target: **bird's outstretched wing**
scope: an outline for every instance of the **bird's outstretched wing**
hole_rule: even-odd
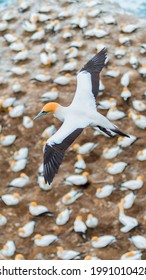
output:
[[[73,103],[80,104],[83,106],[83,102],[86,103],[92,103],[92,106],[95,106],[96,102],[96,98],[98,93],[99,87],[99,75],[101,71],[105,64],[106,57],[106,49],[104,48],[98,53],[90,60],[84,65],[78,73],[77,78],[77,86],[76,93],[73,100]]]
[[[63,124],[57,132],[47,141],[44,152],[44,174],[45,182],[50,184],[52,182],[55,175],[58,171],[60,164],[61,164],[65,154],[66,149],[69,147],[80,134],[83,130],[83,128],[77,128],[75,129],[71,128],[71,123],[68,123],[64,122]]]

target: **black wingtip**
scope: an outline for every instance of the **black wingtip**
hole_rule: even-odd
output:
[[[113,132],[121,136],[125,137],[130,138],[130,136],[124,133],[117,128],[111,130],[113,131]]]

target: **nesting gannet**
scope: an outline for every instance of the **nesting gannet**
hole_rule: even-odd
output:
[[[136,114],[136,113],[131,111],[128,115],[129,118],[133,118],[132,119],[137,127],[143,129],[145,129],[146,127],[146,116],[140,114]]]
[[[88,255],[83,259],[86,260],[101,260],[96,256],[94,256]]]
[[[109,33],[103,29],[100,29],[100,28],[99,24],[97,28],[90,29],[84,32],[84,36],[88,38],[89,37],[95,37],[99,38],[99,39],[104,37],[108,35]]]
[[[50,74],[47,72],[43,73],[45,74],[38,74],[33,78],[31,79],[32,81],[45,82],[49,81],[51,78]]]
[[[88,214],[86,221],[87,222],[85,222],[88,228],[96,228],[98,224],[98,218],[94,216],[92,215],[94,214]]]
[[[98,108],[105,110],[109,109],[116,106],[117,104],[117,100],[113,98],[108,98],[110,99],[101,100],[98,104]]]
[[[59,85],[65,85],[69,84],[72,79],[72,77],[70,73],[66,73],[65,75],[59,76],[55,79],[54,78],[54,83],[58,84]]]
[[[53,112],[56,117],[64,123],[59,130],[50,138],[49,138],[45,147],[44,158],[44,176],[46,182],[51,183],[55,175],[56,174],[63,159],[65,151],[81,133],[85,127],[90,126],[96,126],[102,131],[108,134],[112,131],[119,135],[127,136],[119,130],[118,127],[111,123],[108,119],[97,112],[95,98],[98,92],[99,78],[99,74],[104,65],[106,57],[106,52],[104,48],[102,51],[97,54],[90,60],[87,63],[79,72],[77,76],[77,88],[76,93],[72,102],[70,106],[64,107],[54,102],[46,104],[41,111],[35,118],[36,119],[42,116],[47,114],[49,112]]]
[[[44,247],[48,246],[57,240],[59,238],[55,235],[51,234],[45,235],[37,234],[33,237],[34,243],[35,245],[40,247]]]
[[[96,197],[99,198],[104,198],[110,196],[114,189],[114,185],[106,185],[101,188],[97,188],[96,193]]]
[[[138,235],[133,235],[135,236],[130,236],[132,237],[128,238],[131,242],[132,243],[139,249],[146,249],[146,238],[144,236]]]
[[[1,135],[0,138],[0,144],[3,146],[9,146],[13,144],[16,139],[16,135],[6,135],[8,136]]]
[[[108,163],[106,167],[107,172],[112,175],[115,175],[123,172],[127,166],[128,164],[124,162],[117,162],[115,163],[111,164],[113,163]]]
[[[87,231],[87,227],[83,220],[82,216],[80,215],[75,218],[73,227],[75,232],[81,234],[82,237],[85,238],[86,238]]]
[[[62,226],[60,225],[64,225],[69,221],[70,215],[72,211],[73,210],[71,210],[67,208],[66,209],[62,211],[57,215],[56,220],[56,224]]]
[[[127,24],[127,25],[123,23],[121,24],[120,25],[120,30],[124,33],[128,33],[129,34],[137,30],[138,29],[138,25],[131,24]]]
[[[45,36],[45,30],[41,27],[39,27],[37,31],[30,37],[30,41],[41,41]]]
[[[52,5],[51,7],[48,3],[44,3],[42,4],[38,7],[38,11],[41,13],[47,13],[51,11],[52,9]]]
[[[16,247],[14,241],[10,240],[8,240],[5,244],[1,250],[2,255],[5,257],[9,257],[13,256],[16,250]]]
[[[86,164],[82,156],[83,155],[78,154],[77,156],[77,160],[74,165],[75,173],[78,174],[82,172],[86,169]]]
[[[31,202],[29,205],[29,213],[33,216],[38,216],[43,215],[52,216],[53,214],[53,213],[49,211],[49,210],[46,206],[42,205],[39,205],[35,202]]]
[[[2,20],[10,21],[17,18],[18,16],[18,14],[16,10],[14,8],[13,10],[11,9],[9,10],[4,10],[4,12],[2,16]]]
[[[83,172],[83,174],[81,175],[72,175],[68,176],[65,180],[65,184],[68,185],[77,185],[75,186],[83,185],[87,184],[88,180],[89,174],[88,172]]]
[[[15,160],[19,160],[23,158],[27,158],[28,154],[28,148],[26,147],[22,148],[21,148],[17,151],[15,151],[13,158]]]
[[[94,17],[98,16],[101,12],[101,10],[97,8],[91,9],[93,8],[88,8],[87,13],[88,17]]]
[[[146,159],[146,149],[142,149],[144,150],[139,150],[137,153],[136,158],[140,161],[145,161]]]
[[[36,31],[37,29],[37,27],[36,22],[30,22],[27,20],[25,20],[22,25],[22,28],[26,31],[31,33],[32,32]]]
[[[122,260],[141,260],[142,252],[140,251],[136,251],[132,250],[134,251],[130,251],[124,254],[119,258]]]
[[[112,68],[114,69],[109,70],[105,73],[105,77],[106,76],[114,78],[118,77],[120,73],[120,70],[116,67]]]
[[[71,191],[66,194],[62,197],[62,203],[66,205],[68,205],[74,203],[76,200],[77,199],[84,194],[80,191],[77,191],[73,189]]]
[[[60,70],[63,71],[72,71],[76,69],[77,64],[77,60],[76,60],[72,58],[73,59],[68,60],[70,61],[65,64],[64,65],[62,69]]]
[[[119,110],[115,107],[111,107],[108,111],[107,114],[108,115],[106,115],[109,120],[114,121],[122,119],[126,117],[126,114],[123,112]]]
[[[146,109],[146,105],[143,101],[139,100],[134,100],[133,99],[132,104],[135,110],[140,111],[145,111]]]
[[[131,38],[123,34],[120,34],[119,36],[119,40],[118,38],[120,44],[122,45],[129,46],[131,42]]]
[[[21,49],[23,50],[19,52],[14,56],[12,60],[16,63],[20,61],[23,61],[29,58],[29,51],[25,48],[23,49]]]
[[[65,7],[59,12],[58,17],[61,19],[66,18],[72,15],[72,14],[71,10],[66,7]]]
[[[107,15],[109,16],[105,16],[103,19],[106,24],[116,24],[116,19],[112,16],[114,15]]]
[[[7,223],[7,219],[4,215],[0,214],[0,226],[2,226],[6,224]]]
[[[77,48],[76,47],[72,47],[64,51],[64,54],[68,60],[72,58],[76,58],[78,56],[78,52],[79,52]]]
[[[11,72],[14,74],[21,76],[25,74],[28,70],[27,69],[24,65],[20,65],[22,66],[15,66],[10,69],[10,73]]]
[[[110,159],[115,158],[118,154],[122,152],[122,149],[118,146],[114,146],[116,147],[106,148],[104,149],[102,155],[105,159]]]
[[[143,176],[138,176],[136,180],[129,180],[121,184],[121,188],[122,190],[126,190],[128,189],[133,190],[140,189],[143,185],[144,182],[142,181],[144,180]]]
[[[1,22],[0,20],[0,32],[6,31],[8,27],[8,22],[6,20],[2,20]]]
[[[141,54],[145,54],[146,52],[146,43],[145,45],[144,43],[140,45],[140,52]]]
[[[28,129],[33,127],[33,120],[28,116],[23,116],[23,120],[22,123],[25,128],[29,128]]]
[[[82,48],[80,47],[82,47],[84,43],[82,39],[79,37],[77,38],[71,42],[70,47]]]
[[[118,145],[123,148],[125,148],[133,144],[138,140],[138,137],[137,137],[133,135],[131,135],[129,134],[130,137],[129,138],[120,136],[121,137],[118,137],[117,145]]]
[[[52,125],[48,127],[43,131],[42,136],[42,137],[46,139],[52,136],[56,131],[55,125]]]
[[[136,198],[136,195],[132,192],[129,193],[123,198],[121,200],[122,205],[124,209],[128,209],[131,208]]]
[[[21,198],[19,194],[17,193],[13,193],[15,194],[10,195],[12,194],[5,194],[1,196],[2,201],[8,206],[11,206],[16,205],[20,202]]]
[[[116,238],[114,236],[110,235],[106,235],[98,237],[96,236],[92,237],[91,241],[91,245],[95,248],[103,248],[109,245],[110,245],[116,241]]]
[[[22,159],[15,161],[14,160],[10,161],[10,167],[13,172],[18,172],[24,169],[25,169],[27,163],[27,159],[23,158],[25,159],[22,158]]]
[[[124,86],[124,87],[121,93],[121,96],[124,101],[126,101],[131,97],[131,93],[127,86]]]
[[[25,174],[26,173],[21,173],[19,177],[14,179],[9,183],[8,187],[11,187],[22,188],[27,184],[28,184],[30,180],[29,178],[30,177]]]
[[[73,35],[73,34],[69,28],[65,28],[63,32],[63,36],[62,34],[63,39],[69,40]]]
[[[17,38],[16,34],[13,34],[9,33],[4,35],[4,39],[9,43],[12,43],[16,41],[17,39]]]
[[[118,204],[119,212],[119,218],[120,224],[121,222],[124,226],[119,230],[122,232],[126,233],[128,232],[137,226],[138,226],[138,222],[136,218],[129,216],[125,215],[124,210],[122,203],[120,203]]]
[[[22,51],[25,47],[24,43],[20,41],[22,40],[18,39],[14,42],[12,43],[11,43],[9,47],[10,47],[11,50],[18,52]]]
[[[18,11],[23,13],[23,12],[27,11],[30,7],[30,5],[29,1],[23,1],[19,3]]]
[[[59,247],[61,246],[57,247],[57,255],[60,259],[65,260],[80,259],[80,252],[73,250],[65,250],[61,247]]]
[[[129,61],[130,64],[132,65],[133,69],[137,69],[138,67],[138,60],[136,55],[132,53],[131,53]]]
[[[121,58],[126,54],[127,50],[125,46],[122,45],[118,48],[116,48],[115,53],[115,57],[119,59]]]
[[[54,43],[53,45],[53,43],[48,41],[49,42],[46,42],[44,47],[46,52],[48,53],[52,53],[56,51],[56,47]]]
[[[46,101],[53,101],[57,99],[58,97],[59,92],[56,87],[52,87],[50,91],[44,93],[40,98],[40,100],[45,102]]]
[[[52,53],[46,54],[45,52],[41,52],[43,53],[40,53],[40,60],[43,65],[49,65],[50,66],[52,64],[56,63],[57,59],[57,57],[56,53]]]
[[[49,190],[53,189],[52,188],[52,185],[47,183],[45,183],[44,176],[38,176],[38,183],[40,188],[46,191]]]
[[[37,223],[35,221],[31,221],[27,223],[22,227],[18,229],[18,234],[19,236],[24,238],[28,237],[33,234],[35,225]]]
[[[130,72],[128,71],[129,72],[124,73],[122,77],[121,78],[121,85],[124,87],[128,87],[130,82]]]
[[[142,78],[146,77],[146,65],[144,63],[138,70]]]
[[[18,105],[13,108],[11,106],[9,109],[9,116],[12,118],[16,118],[22,116],[24,112],[25,108],[25,106],[23,105]]]
[[[89,153],[95,149],[97,147],[98,143],[96,143],[96,144],[92,142],[87,142],[89,143],[86,143],[81,146],[78,144],[74,144],[72,150],[78,153],[79,154],[83,154],[81,155]]]

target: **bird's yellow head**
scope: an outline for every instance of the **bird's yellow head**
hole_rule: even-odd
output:
[[[34,119],[35,120],[45,115],[50,112],[54,112],[52,113],[56,112],[57,108],[58,110],[59,104],[54,102],[50,102],[46,104],[45,104],[41,111]]]

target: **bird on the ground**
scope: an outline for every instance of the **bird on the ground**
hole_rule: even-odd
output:
[[[55,235],[51,234],[45,235],[37,234],[33,237],[34,243],[35,245],[40,247],[44,247],[48,246],[58,239],[59,238]]]
[[[124,87],[121,93],[121,96],[124,101],[126,101],[131,97],[131,93],[127,86],[124,86]]]
[[[18,160],[22,159],[27,158],[28,154],[28,148],[26,147],[22,147],[24,148],[20,148],[17,152],[16,150],[13,157],[14,160]]]
[[[4,194],[1,196],[1,200],[8,206],[12,206],[16,205],[20,202],[21,198],[19,194],[17,193],[13,193],[15,194],[10,195],[12,194]]]
[[[60,246],[58,247],[57,248],[57,255],[60,259],[65,260],[80,259],[80,255],[81,253],[77,251],[73,250],[65,250]]]
[[[138,222],[136,218],[129,216],[125,215],[124,210],[122,203],[120,203],[118,204],[119,212],[119,218],[120,224],[121,222],[124,226],[119,230],[122,232],[126,233],[133,229],[134,228],[138,226]]]
[[[142,150],[140,150],[138,151],[136,157],[139,161],[145,161],[146,159],[146,148]]]
[[[139,235],[133,235],[135,236],[130,236],[132,237],[128,238],[131,242],[132,243],[139,249],[146,249],[146,237]]]
[[[133,190],[140,189],[143,185],[144,182],[142,181],[144,180],[143,176],[138,176],[137,179],[133,180],[129,180],[121,184],[121,190],[128,190],[126,189]]]
[[[35,221],[31,221],[27,223],[23,226],[24,227],[18,228],[18,235],[23,238],[29,237],[29,236],[33,234],[35,225],[37,223]]]
[[[76,200],[77,199],[84,194],[80,191],[79,191],[72,189],[71,191],[66,194],[62,197],[62,203],[66,205],[68,205],[74,203]]]
[[[1,135],[0,138],[0,143],[1,145],[6,147],[12,145],[16,139],[16,135],[6,135],[8,136]]]
[[[57,99],[58,95],[58,91],[56,87],[52,87],[50,91],[44,93],[40,98],[40,99],[42,102],[49,101],[53,101]]]
[[[2,226],[6,224],[7,223],[7,219],[4,215],[0,214],[0,226]]]
[[[85,240],[87,236],[87,227],[84,221],[83,220],[82,216],[80,215],[79,215],[75,218],[73,227],[75,232],[81,234],[81,235]]]
[[[77,153],[82,155],[90,152],[94,150],[98,144],[96,142],[96,144],[92,142],[88,142],[84,144],[80,146],[80,145],[76,143],[76,144],[73,145],[72,149],[74,152],[78,152]]]
[[[122,150],[119,146],[114,146],[116,147],[106,148],[104,149],[102,155],[105,159],[110,159],[114,158],[119,154],[123,151]]]
[[[9,183],[8,187],[13,187],[16,188],[14,187],[18,188],[22,188],[27,184],[28,184],[30,179],[29,178],[25,173],[21,173],[20,176],[20,177],[14,179]]]
[[[86,172],[82,172],[84,173],[80,175],[79,174],[73,175],[68,176],[65,180],[65,184],[68,185],[76,185],[76,186],[80,185],[84,185],[88,183],[88,181],[89,173],[85,171]]]
[[[117,162],[115,163],[109,163],[106,165],[106,169],[109,174],[113,175],[118,174],[123,172],[128,165],[127,163],[123,162]]]
[[[35,202],[31,202],[29,206],[29,213],[34,216],[38,216],[43,215],[51,216],[54,215],[53,212],[49,211],[49,210],[46,206],[42,205],[39,205]]]
[[[132,192],[129,193],[123,198],[121,200],[122,205],[124,209],[128,209],[131,208],[136,198],[136,195]]]
[[[96,126],[102,131],[110,135],[112,131],[120,135],[130,137],[119,130],[117,126],[113,124],[104,116],[97,112],[96,107],[96,103],[95,99],[98,93],[99,81],[99,74],[104,66],[106,58],[106,51],[107,50],[103,49],[84,65],[79,72],[77,76],[77,88],[76,93],[72,102],[68,107],[64,107],[54,102],[48,103],[44,106],[39,114],[34,118],[36,119],[47,114],[48,112],[52,112],[57,118],[63,122],[63,124],[59,130],[51,137],[47,141],[45,148],[44,155],[44,176],[46,182],[51,183],[55,175],[58,171],[60,165],[63,159],[66,150],[81,133],[85,127],[90,126]]]
[[[99,198],[104,198],[110,196],[114,189],[114,185],[106,185],[101,188],[97,188],[96,193],[96,197]]]
[[[5,257],[9,257],[13,256],[16,250],[16,247],[14,241],[10,240],[8,240],[5,244],[1,250],[2,255]]]
[[[142,252],[140,251],[136,251],[132,250],[134,251],[130,251],[124,254],[119,258],[122,260],[141,260]]]
[[[96,228],[98,224],[98,218],[96,217],[92,214],[89,214],[88,213],[87,218],[85,222],[88,228]]]
[[[76,174],[78,174],[82,172],[86,169],[86,164],[84,160],[82,155],[78,154],[77,155],[77,160],[74,165],[74,169]]]
[[[91,242],[92,246],[95,248],[103,248],[107,246],[112,244],[112,243],[116,241],[116,238],[114,236],[110,235],[105,235],[103,236],[98,237],[96,236],[92,237]]]
[[[66,209],[62,211],[57,215],[56,220],[56,224],[62,226],[60,225],[64,225],[69,221],[70,215],[72,211],[73,210],[71,210],[67,208]]]
[[[118,144],[121,148],[125,148],[135,143],[138,139],[139,138],[133,135],[129,134],[130,137],[129,138],[120,136],[119,138],[118,136],[117,146]]]
[[[135,110],[140,111],[145,111],[146,109],[146,104],[141,100],[134,100],[133,99],[132,104]]]

